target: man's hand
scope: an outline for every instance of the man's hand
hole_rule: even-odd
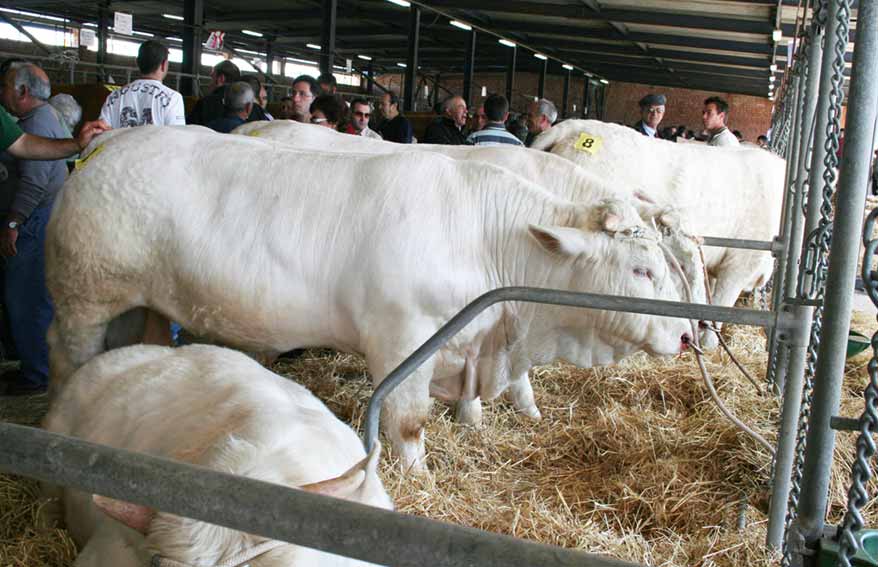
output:
[[[18,230],[9,228],[8,226],[4,226],[0,232],[0,254],[4,257],[11,257],[17,254],[16,242],[18,237]]]
[[[82,127],[79,134],[76,139],[80,151],[83,151],[91,141],[95,135],[102,133],[111,129],[111,126],[102,120],[97,120],[95,121],[87,122]]]

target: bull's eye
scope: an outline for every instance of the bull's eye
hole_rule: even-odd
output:
[[[634,268],[634,275],[638,277],[646,278],[652,280],[653,276],[652,272],[646,268]]]

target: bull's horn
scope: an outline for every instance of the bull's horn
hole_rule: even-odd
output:
[[[370,454],[337,477],[304,485],[298,488],[304,491],[321,494],[338,498],[347,498],[354,494],[363,484],[367,475],[367,470],[370,474],[375,472],[380,454],[380,445],[376,442]]]

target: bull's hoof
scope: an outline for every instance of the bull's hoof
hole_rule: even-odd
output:
[[[535,405],[531,405],[531,406],[519,409],[518,411],[525,416],[535,421],[540,421],[542,418],[541,412],[539,410]]]
[[[482,405],[479,397],[472,400],[459,400],[456,405],[456,411],[455,418],[457,422],[466,425],[479,427],[482,422]]]

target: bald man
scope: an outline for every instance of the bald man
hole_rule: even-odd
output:
[[[5,310],[14,343],[21,361],[20,370],[0,376],[0,387],[5,395],[36,393],[45,390],[48,380],[48,348],[44,337],[54,312],[45,283],[44,256],[45,232],[54,198],[67,176],[66,162],[62,159],[47,159],[43,153],[40,160],[25,159],[6,162],[11,182],[4,184],[0,197],[4,225],[0,228],[0,253],[5,259]],[[53,148],[40,140],[47,138],[59,140],[70,137],[47,101],[51,94],[49,79],[43,70],[32,64],[20,63],[12,65],[4,77],[2,104],[20,120],[15,127],[7,126],[8,115],[0,116],[3,144],[14,153],[23,136],[8,143],[19,132],[25,132],[36,140],[37,148],[48,149],[51,156]],[[63,157],[67,152],[56,146],[54,157]],[[79,150],[79,144],[62,149]]]

